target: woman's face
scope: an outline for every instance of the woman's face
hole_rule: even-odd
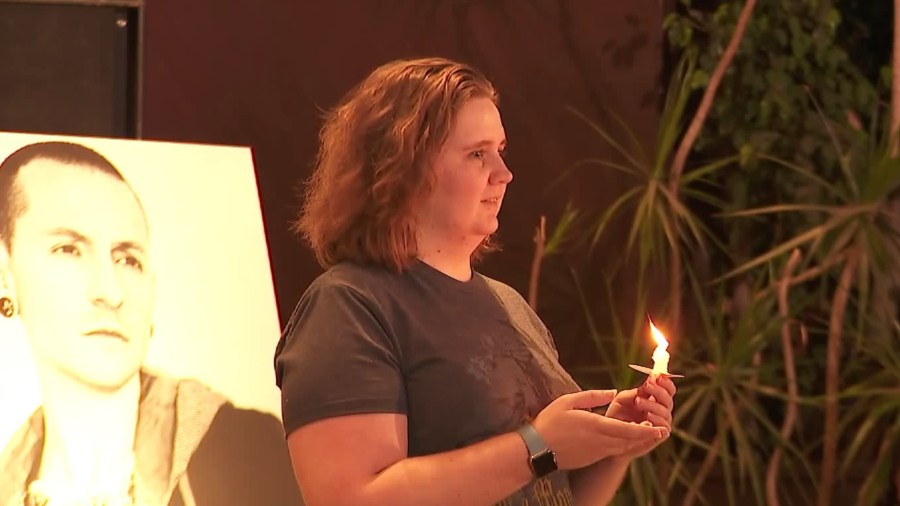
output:
[[[463,241],[477,246],[487,236],[495,232],[499,226],[498,215],[508,183],[513,179],[502,157],[506,144],[506,137],[498,109],[489,98],[473,98],[466,102],[459,110],[447,139],[437,154],[434,167],[435,176],[433,193],[427,199],[417,220],[420,233],[446,241]]]
[[[37,159],[22,168],[17,180],[27,207],[15,222],[9,255],[9,271],[23,324],[28,334],[39,370],[50,370],[102,390],[118,389],[138,372],[145,357],[150,337],[155,285],[148,263],[148,228],[142,208],[127,185],[111,176],[86,167],[62,166],[57,161]]]

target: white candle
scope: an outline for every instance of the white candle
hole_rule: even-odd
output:
[[[668,364],[670,356],[666,350],[669,344],[663,333],[650,321],[650,325],[651,333],[657,345],[652,355],[653,363],[653,373],[658,374],[668,374]]]

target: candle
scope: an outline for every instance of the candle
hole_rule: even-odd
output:
[[[652,369],[641,365],[629,364],[629,367],[644,374],[651,376],[663,376],[671,378],[680,378],[684,375],[673,374],[668,371],[668,364],[670,356],[667,350],[669,343],[664,334],[653,324],[648,315],[648,320],[650,324],[651,334],[657,345],[652,355],[652,359],[654,363]]]
[[[663,333],[658,329],[649,318],[651,334],[657,345],[652,355],[652,359],[654,363],[652,371],[655,374],[668,374],[668,364],[670,356],[668,352],[666,351],[669,344]]]

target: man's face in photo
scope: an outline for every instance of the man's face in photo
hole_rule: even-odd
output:
[[[63,375],[102,390],[118,389],[138,372],[145,357],[151,334],[155,281],[149,265],[149,232],[144,212],[131,190],[124,182],[90,167],[66,165],[53,160],[36,159],[24,166],[16,179],[25,204],[25,210],[15,221],[10,247],[9,266],[22,320],[29,337],[39,369],[50,368]]]

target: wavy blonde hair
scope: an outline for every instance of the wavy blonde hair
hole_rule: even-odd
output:
[[[349,92],[337,106],[327,114],[319,135],[319,150],[313,173],[306,187],[304,204],[293,229],[306,238],[321,265],[326,268],[343,261],[377,265],[403,271],[417,256],[415,213],[433,189],[434,175],[432,168],[435,157],[450,133],[457,112],[468,99],[486,97],[497,103],[497,94],[492,84],[478,71],[467,65],[440,58],[398,60],[380,66]],[[488,238],[476,251],[476,256],[494,248]]]

